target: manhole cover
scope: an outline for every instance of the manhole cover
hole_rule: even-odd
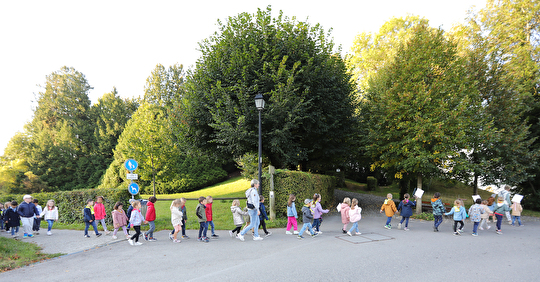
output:
[[[378,241],[382,241],[395,239],[395,238],[380,234],[371,232],[372,233],[362,233],[361,235],[347,236],[349,235],[336,236],[336,238],[355,244],[365,243]]]

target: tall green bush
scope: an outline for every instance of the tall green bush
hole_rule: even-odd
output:
[[[277,170],[274,176],[275,209],[277,217],[286,217],[288,199],[290,194],[294,194],[296,197],[295,205],[301,220],[300,210],[304,203],[304,199],[313,199],[313,194],[318,193],[322,196],[321,204],[324,209],[330,209],[334,202],[333,191],[338,181],[336,177],[297,171]],[[262,180],[263,196],[267,199],[269,199],[270,183],[270,176],[265,174]],[[266,205],[269,206],[269,200],[266,201]]]
[[[35,193],[30,195],[39,200],[39,204],[43,207],[46,205],[47,201],[51,199],[54,200],[59,211],[59,222],[68,224],[75,223],[79,223],[83,222],[83,210],[86,205],[86,202],[89,198],[95,200],[97,196],[103,196],[105,208],[107,212],[107,216],[106,220],[108,224],[112,224],[111,212],[113,209],[116,202],[119,201],[123,203],[126,210],[131,196],[131,195],[126,188],[117,188],[113,189],[91,189],[70,191]],[[23,200],[23,194],[12,194],[10,195],[5,195],[0,197],[0,201],[3,203],[15,200],[19,203]],[[138,195],[134,197],[139,198]]]
[[[375,191],[378,187],[377,183],[377,179],[376,178],[372,176],[368,176],[367,179],[367,185],[368,191]]]

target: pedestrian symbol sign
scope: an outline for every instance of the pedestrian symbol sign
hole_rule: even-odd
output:
[[[135,195],[139,193],[139,188],[138,184],[134,183],[130,183],[128,187],[128,191],[133,195]]]
[[[137,169],[138,167],[138,162],[133,159],[128,159],[128,161],[127,159],[124,165],[125,167],[128,171],[133,171]]]

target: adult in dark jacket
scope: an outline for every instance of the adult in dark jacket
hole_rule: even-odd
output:
[[[23,227],[23,238],[33,237],[32,230],[34,220],[34,216],[40,219],[40,214],[36,207],[32,202],[32,197],[29,195],[25,195],[23,198],[24,202],[20,204],[17,210],[20,216]]]
[[[400,213],[402,217],[401,221],[398,225],[398,229],[401,229],[403,221],[405,221],[405,226],[404,230],[406,231],[410,230],[408,228],[409,217],[412,216],[413,212],[412,208],[416,205],[416,201],[410,201],[409,198],[410,196],[407,192],[404,196],[405,200],[401,201],[397,209]]]

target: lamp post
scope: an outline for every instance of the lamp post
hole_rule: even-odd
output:
[[[258,155],[258,171],[259,191],[258,190],[260,196],[262,193],[261,176],[262,178],[262,138],[261,129],[262,125],[261,120],[261,113],[264,108],[265,105],[265,101],[262,94],[258,93],[255,97],[255,105],[259,112],[259,128]]]

